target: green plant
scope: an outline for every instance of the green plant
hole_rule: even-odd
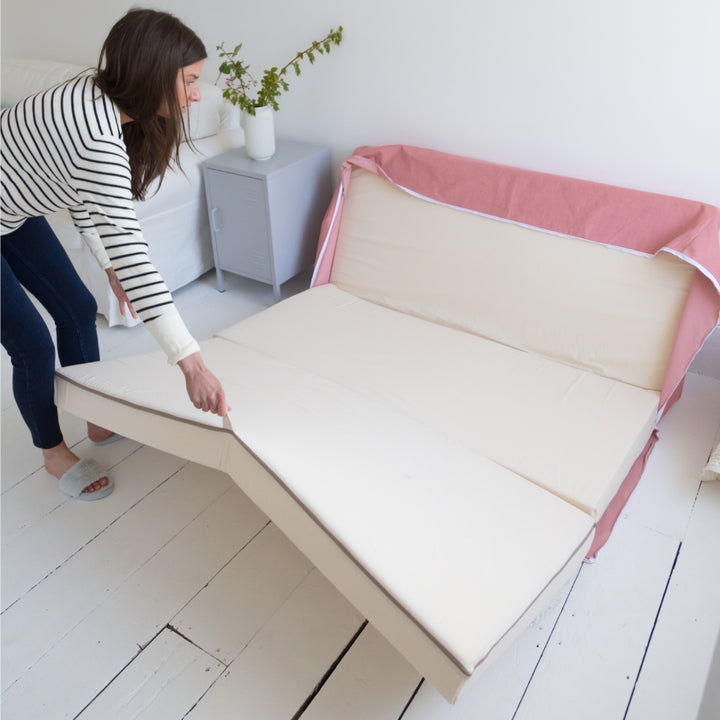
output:
[[[286,77],[291,68],[297,77],[301,74],[301,62],[306,59],[313,65],[318,55],[330,53],[332,45],[340,46],[343,34],[343,27],[339,26],[337,30],[331,29],[323,39],[314,42],[306,49],[296,53],[292,60],[279,69],[275,67],[265,70],[259,82],[249,73],[250,65],[237,58],[243,45],[239,44],[231,51],[226,49],[224,42],[217,47],[220,59],[218,81],[221,76],[226,76],[223,96],[231,102],[254,116],[256,108],[268,105],[277,111],[279,108],[277,98],[285,91],[290,90]]]

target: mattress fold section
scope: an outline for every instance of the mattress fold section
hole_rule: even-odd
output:
[[[330,284],[311,289],[219,333],[220,338],[253,349],[369,397],[475,453],[489,459],[562,498],[597,519],[606,508],[654,429],[659,394],[464,332],[428,322],[356,297]]]

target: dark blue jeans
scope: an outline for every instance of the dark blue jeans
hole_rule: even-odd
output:
[[[1,314],[1,329],[2,343],[11,358],[13,370],[13,391],[17,405],[31,433],[34,445],[44,449],[55,447],[63,441],[54,397],[55,349],[49,329],[25,290],[32,294],[47,310],[55,323],[58,359],[62,366],[99,360],[99,352],[96,325],[97,304],[79,277],[65,251],[45,219],[40,217],[28,219],[19,229],[2,237]]]

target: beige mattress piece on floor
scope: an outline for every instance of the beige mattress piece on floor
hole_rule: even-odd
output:
[[[217,418],[197,411],[188,403],[182,375],[159,353],[66,368],[58,371],[57,403],[66,410],[152,446],[225,471],[338,588],[449,701],[530,622],[580,564],[592,538],[594,523],[652,430],[657,394],[384,308],[327,285],[308,291],[228,329],[202,346],[205,360],[223,383],[232,406],[232,433]]]

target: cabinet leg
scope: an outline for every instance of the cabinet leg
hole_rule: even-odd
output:
[[[216,272],[218,291],[221,292],[225,291],[224,279],[222,270],[216,267]]]

